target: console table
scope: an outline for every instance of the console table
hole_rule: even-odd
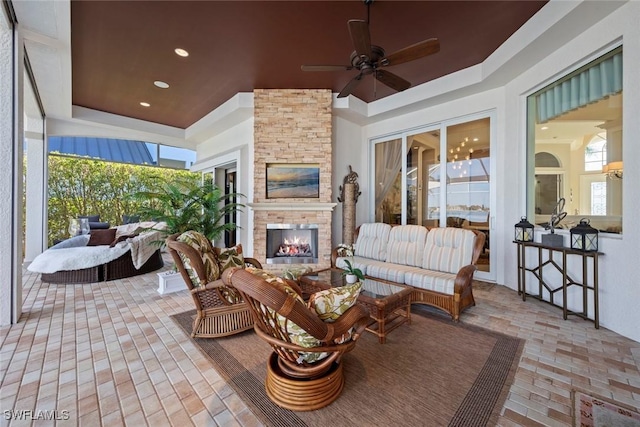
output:
[[[563,309],[563,319],[566,320],[568,315],[575,315],[587,320],[592,320],[587,317],[589,291],[591,291],[594,307],[594,328],[599,329],[598,277],[598,257],[603,254],[596,251],[584,252],[565,247],[553,247],[534,242],[527,242],[513,241],[517,244],[518,256],[518,293],[525,302],[528,295],[541,301],[547,302]],[[569,310],[567,306],[567,289],[571,286],[577,286],[582,288],[582,313]],[[577,281],[567,273],[567,257],[582,257],[582,281]],[[562,284],[550,284],[544,277],[543,269],[547,264],[551,266],[562,275]],[[538,294],[528,294],[526,290],[526,280],[527,272],[532,273],[538,280]],[[537,265],[526,267],[526,257],[527,247],[537,251]],[[562,305],[554,303],[554,295],[558,292],[562,292]],[[589,263],[591,266],[591,271],[593,275],[592,285],[588,284]],[[561,253],[561,262],[554,261],[554,253]],[[545,299],[544,290],[546,290],[548,299]]]

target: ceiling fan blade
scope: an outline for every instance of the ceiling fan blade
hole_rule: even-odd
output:
[[[411,83],[404,79],[392,73],[385,70],[376,70],[375,74],[375,78],[384,84],[393,89],[397,91],[403,91],[411,87]]]
[[[380,60],[379,62],[381,66],[389,66],[396,65],[415,60],[435,53],[439,52],[440,48],[439,40],[436,38],[432,38],[417,43],[402,49],[391,54]]]
[[[354,67],[351,66],[335,65],[302,65],[301,68],[302,71],[313,71],[311,72],[320,71],[341,71],[350,70]]]
[[[368,58],[372,58],[372,53],[370,37],[369,27],[367,22],[362,20],[349,20],[348,22],[349,30],[353,45],[356,52],[360,57],[365,56]]]
[[[363,76],[362,72],[355,77],[342,89],[338,95],[338,98],[341,98],[346,97],[352,93],[363,77]]]

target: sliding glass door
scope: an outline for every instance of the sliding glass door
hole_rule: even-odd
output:
[[[376,222],[383,222],[391,224],[417,224],[430,227],[455,227],[471,229],[486,235],[486,242],[479,260],[477,278],[495,281],[495,274],[491,270],[491,209],[494,203],[491,180],[491,152],[492,120],[491,115],[483,114],[456,121],[450,121],[372,141],[373,174],[372,178],[375,183],[374,209]]]

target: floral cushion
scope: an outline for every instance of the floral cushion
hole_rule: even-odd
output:
[[[334,322],[351,307],[355,304],[362,287],[362,282],[357,282],[351,285],[336,287],[314,293],[310,296],[308,304],[309,308],[313,309],[323,321],[330,323]]]
[[[206,274],[206,281],[203,283],[197,274],[196,270],[192,267],[190,259],[186,256],[179,252],[181,260],[189,276],[194,287],[203,286],[220,278],[220,270],[217,257],[210,242],[207,237],[200,233],[195,231],[186,231],[179,236],[176,240],[187,244],[198,251],[200,253]]]
[[[242,251],[242,244],[237,245],[229,248],[224,248],[216,250],[220,268],[220,272],[222,272],[229,268],[236,267],[243,268],[245,267],[244,258]]]
[[[296,324],[280,314],[276,314],[276,319],[279,328],[288,332],[291,342],[301,347],[310,348],[321,346],[321,342]],[[300,303],[304,304],[302,297],[288,284],[286,280],[273,274],[263,270],[247,266],[246,270],[251,273],[260,277],[273,286],[296,298]],[[329,353],[323,352],[302,352],[298,361],[300,363],[304,362],[311,363],[321,360],[327,357]],[[274,310],[267,308],[268,312],[273,314]]]
[[[296,281],[304,274],[309,273],[313,271],[312,267],[309,266],[305,267],[288,267],[283,270],[282,277],[288,279]]]

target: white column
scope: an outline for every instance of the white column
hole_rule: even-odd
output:
[[[0,129],[0,189],[0,218],[4,225],[0,229],[0,311],[0,325],[16,323],[21,313],[22,305],[22,175],[23,168],[22,163],[23,152],[22,139],[23,132],[22,97],[24,64],[23,41],[18,32],[14,40],[10,23],[5,14],[4,8],[0,8],[0,69]]]

